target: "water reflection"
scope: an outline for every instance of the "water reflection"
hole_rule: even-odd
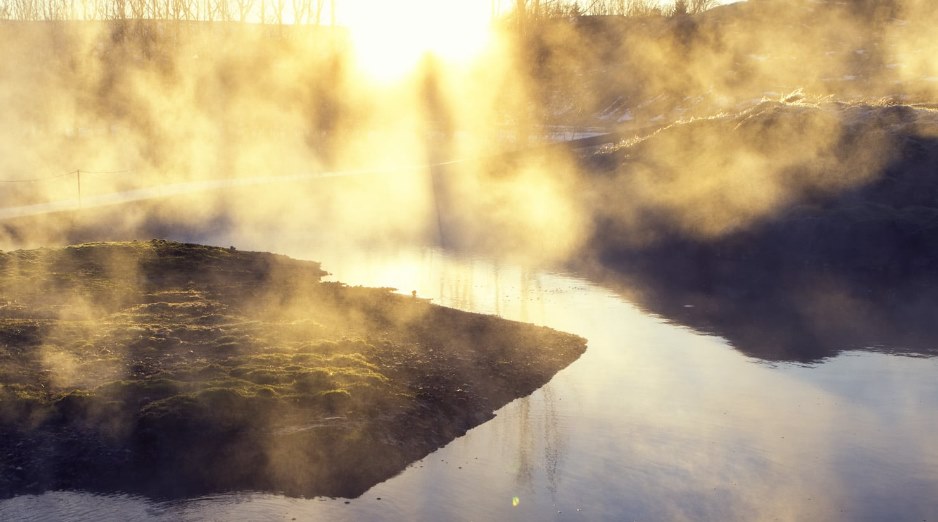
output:
[[[602,287],[575,278],[525,270],[506,264],[449,255],[435,250],[403,248],[369,256],[339,252],[304,252],[299,244],[278,251],[321,260],[335,278],[355,284],[398,287],[404,294],[414,290],[438,303],[540,323],[586,336],[590,344],[585,355],[528,398],[508,405],[494,418],[353,501],[325,499],[298,500],[275,495],[241,494],[163,504],[130,499],[106,503],[85,495],[85,505],[97,507],[96,516],[146,512],[153,519],[182,520],[237,518],[359,520],[535,519],[650,520],[920,520],[938,517],[933,495],[938,487],[938,419],[932,413],[938,405],[938,359],[901,358],[874,352],[848,352],[811,367],[785,363],[765,364],[730,348],[722,337],[700,333],[646,313]],[[61,502],[56,493],[40,497],[23,497],[0,503],[0,518],[46,513]],[[264,245],[237,245],[260,250]],[[123,511],[128,501],[136,511]]]
[[[938,283],[933,274],[891,276],[807,267],[776,266],[771,271],[747,262],[723,262],[732,266],[715,268],[707,263],[696,264],[693,256],[682,261],[631,266],[618,272],[605,271],[596,278],[615,288],[647,311],[705,332],[726,338],[732,346],[747,355],[771,361],[796,361],[809,363],[837,355],[845,350],[864,350],[896,354],[927,356],[938,355],[938,326],[933,319],[933,312],[938,306]]]
[[[803,108],[773,108],[761,124],[773,139],[744,137],[742,142],[769,140],[787,143],[765,169],[713,167],[711,143],[697,140],[701,129],[691,125],[659,140],[677,139],[660,166],[638,151],[625,149],[584,158],[600,195],[611,194],[606,206],[594,202],[596,227],[585,250],[595,264],[583,270],[593,279],[614,287],[647,310],[702,331],[720,335],[745,354],[773,361],[815,362],[850,349],[929,356],[938,355],[938,325],[933,319],[938,300],[938,280],[934,196],[938,143],[924,125],[881,124],[898,114],[918,118],[901,107],[850,109],[843,117],[858,119],[839,134],[835,166],[811,157],[792,156],[793,143],[772,133],[786,127],[775,116],[793,117],[799,140],[806,138]],[[858,136],[880,136],[890,146],[876,159],[866,157],[875,148],[852,141]],[[728,158],[747,158],[747,148],[734,139],[725,139],[717,147],[732,143]],[[763,195],[773,202],[771,210],[748,214]],[[652,188],[642,186],[644,161],[651,161]],[[836,188],[807,188],[811,183],[855,180]],[[644,204],[647,198],[671,202]],[[724,125],[715,119],[705,125]],[[654,149],[654,138],[644,144]],[[812,137],[806,147],[818,145]],[[779,180],[761,184],[775,175]]]
[[[422,462],[423,466],[369,493],[409,504],[408,499],[425,492],[436,499],[404,513],[407,517],[432,518],[470,513],[479,518],[555,518],[559,510],[599,519],[748,519],[770,514],[785,518],[880,518],[889,513],[934,514],[922,489],[938,484],[934,468],[938,446],[929,436],[937,422],[928,415],[938,391],[929,376],[937,367],[934,360],[897,359],[879,354],[852,353],[815,368],[761,365],[728,349],[722,338],[695,333],[648,315],[600,287],[579,280],[435,252],[424,258],[421,271],[389,270],[380,278],[365,283],[419,288],[422,294],[430,281],[446,281],[435,301],[548,325],[588,336],[591,348],[583,358],[534,395],[499,412],[499,417]],[[339,279],[356,280],[353,273],[338,274]],[[408,255],[400,252],[397,259],[406,267]],[[519,506],[510,507],[511,497],[519,496]],[[373,513],[366,505],[355,516]]]

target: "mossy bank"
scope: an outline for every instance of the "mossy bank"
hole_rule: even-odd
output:
[[[86,244],[64,248],[0,253],[0,497],[59,488],[127,492],[165,498],[244,489],[282,492],[302,496],[356,496],[489,418],[497,408],[540,387],[585,351],[585,339],[544,328],[440,307],[416,297],[322,281],[321,266],[276,255],[155,240],[148,242]]]

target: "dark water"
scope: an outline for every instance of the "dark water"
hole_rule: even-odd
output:
[[[611,290],[581,279],[420,248],[370,253],[310,252],[286,245],[251,244],[242,246],[320,260],[336,279],[352,284],[396,287],[406,294],[413,290],[441,304],[550,326],[585,336],[590,341],[587,353],[540,390],[503,408],[494,418],[356,499],[295,499],[267,493],[243,493],[162,503],[119,495],[55,492],[0,501],[1,520],[205,520],[276,520],[307,519],[342,520],[562,520],[934,520],[938,512],[938,359],[895,355],[846,347],[837,356],[806,364],[756,358],[732,347],[715,327],[708,335],[644,311]]]

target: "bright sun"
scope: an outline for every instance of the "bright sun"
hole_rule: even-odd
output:
[[[342,2],[336,12],[338,23],[349,28],[358,64],[365,73],[380,81],[392,81],[410,72],[424,54],[431,53],[441,60],[452,63],[465,62],[480,52],[489,38],[490,10],[488,3],[475,0],[408,0],[386,1],[358,0]]]

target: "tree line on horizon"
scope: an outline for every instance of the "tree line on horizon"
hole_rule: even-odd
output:
[[[516,0],[515,12],[525,14],[533,18],[547,18],[589,16],[620,16],[631,17],[654,16],[669,16],[700,13],[718,5],[717,0],[676,0],[673,4],[663,6],[656,0]]]
[[[23,21],[93,21],[138,20],[232,22],[282,25],[335,25],[337,9],[342,9],[335,0],[0,0],[0,20]],[[678,0],[662,5],[659,0],[490,0],[491,17],[493,21],[504,19],[514,20],[521,27],[536,20],[590,16],[648,17],[682,16],[698,14],[720,5],[719,0]],[[836,5],[857,12],[896,15],[900,2],[896,0],[819,0],[815,3]],[[747,0],[756,3],[772,3],[780,0]]]
[[[282,25],[336,25],[336,0],[0,0],[0,20],[35,21],[87,21],[142,20],[243,22]],[[491,0],[491,16],[493,20],[503,17],[531,20],[536,19],[587,16],[668,16],[699,13],[716,6],[718,0],[676,0],[672,5],[662,6],[655,0]]]
[[[336,0],[0,0],[0,19],[24,21],[99,21],[144,20],[230,22],[248,22],[276,24],[314,25],[335,24]]]

